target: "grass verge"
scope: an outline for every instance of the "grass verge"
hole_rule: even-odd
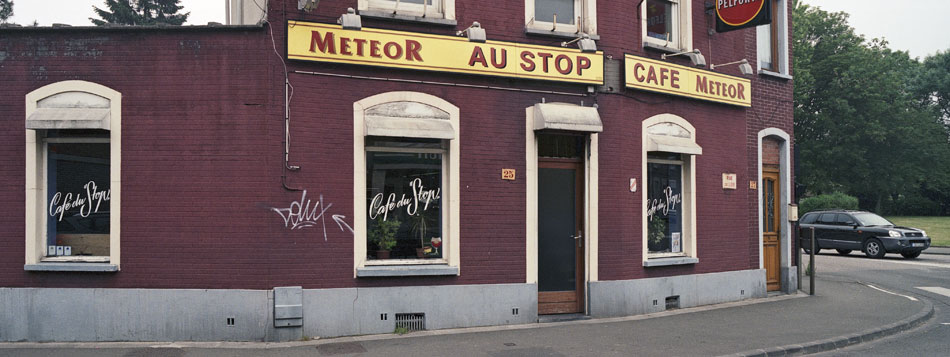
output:
[[[921,229],[926,231],[927,235],[931,237],[931,245],[938,246],[950,247],[950,217],[932,217],[910,216],[900,216],[898,217],[887,217],[887,219],[899,226],[906,226]]]

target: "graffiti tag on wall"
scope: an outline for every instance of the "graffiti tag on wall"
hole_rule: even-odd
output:
[[[323,195],[319,195],[318,201],[313,201],[307,198],[307,191],[303,190],[300,200],[294,201],[286,208],[270,208],[284,219],[284,226],[293,230],[319,226],[322,227],[325,240],[327,240],[326,219],[328,214],[328,210],[332,207],[332,203],[325,203]],[[345,221],[345,215],[331,214],[330,218],[336,223],[340,230],[344,232],[349,231],[352,235],[353,229]]]

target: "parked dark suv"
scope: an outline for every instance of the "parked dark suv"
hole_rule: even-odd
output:
[[[845,255],[854,250],[862,250],[868,257],[881,258],[887,253],[899,253],[906,258],[910,259],[918,257],[922,251],[930,246],[931,240],[923,230],[906,227],[899,227],[879,215],[863,211],[840,210],[811,211],[800,218],[802,246],[808,253],[810,242],[810,228],[815,228],[816,246],[816,255],[820,249],[836,249],[839,254]]]

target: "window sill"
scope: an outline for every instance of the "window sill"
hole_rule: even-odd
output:
[[[785,74],[771,71],[763,69],[759,69],[758,71],[759,75],[778,78],[781,79],[788,80],[792,80],[793,78],[792,76]]]
[[[374,19],[389,20],[401,22],[416,23],[421,23],[444,26],[457,26],[457,21],[452,19],[425,17],[413,15],[399,14],[395,14],[389,11],[373,10],[362,10],[358,12],[360,16]]]
[[[582,36],[581,33],[554,31],[549,30],[526,27],[524,32],[529,35],[535,35],[553,37],[568,39],[574,39]],[[600,37],[596,34],[588,34],[592,40],[600,40]]]
[[[699,262],[699,258],[687,257],[669,257],[667,258],[655,258],[649,259],[643,262],[643,267],[657,267],[664,266],[683,265],[687,265],[696,264]]]
[[[43,262],[45,263],[33,264],[24,264],[24,271],[39,271],[62,272],[116,272],[119,270],[117,265],[108,263],[97,263],[75,262]]]
[[[441,264],[439,265],[406,265],[368,266],[357,268],[357,277],[397,277],[420,276],[444,276],[459,275],[459,268]]]
[[[643,40],[643,48],[646,49],[653,50],[666,53],[677,53],[685,51],[689,51],[683,49],[662,45],[650,42],[651,41]]]

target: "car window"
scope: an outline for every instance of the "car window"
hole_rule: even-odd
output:
[[[834,222],[836,222],[835,218],[836,214],[832,213],[823,213],[819,218],[819,223],[824,224],[837,224]]]
[[[837,214],[836,224],[841,225],[855,225],[854,221],[850,215],[846,214],[838,213],[840,214]]]
[[[882,217],[876,214],[867,212],[863,212],[861,213],[856,213],[855,218],[865,226],[893,226],[893,223]]]
[[[805,215],[802,218],[800,223],[809,224],[811,224],[815,222],[819,214],[809,213]]]

